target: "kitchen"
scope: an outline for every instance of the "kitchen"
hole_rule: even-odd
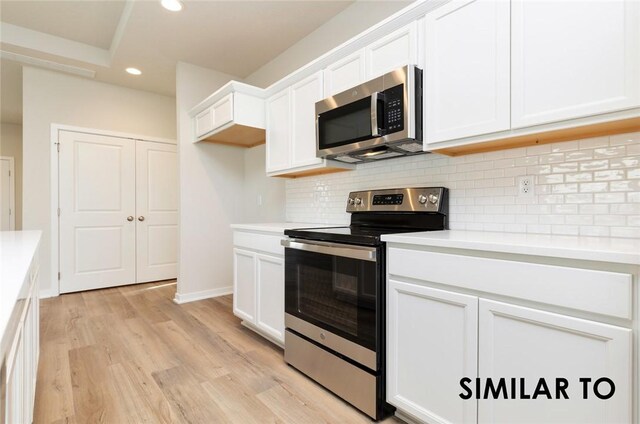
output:
[[[25,39],[27,22],[13,2],[3,2],[3,63],[22,61],[22,157],[15,160],[22,170],[21,229],[43,232],[3,233],[2,280],[17,279],[15,291],[6,291],[8,331],[3,331],[3,415],[6,422],[220,422],[368,422],[371,418],[413,422],[639,422],[638,276],[640,272],[640,8],[637,2],[475,1],[455,2],[265,2],[240,11],[230,2],[184,2],[184,10],[169,13],[157,2],[125,3],[113,29],[121,37],[110,70],[97,69],[95,80],[77,75],[77,53],[59,53],[64,74],[24,54],[47,46],[47,33]],[[261,59],[241,55],[235,63],[216,42],[222,62],[176,61],[174,98],[152,86],[158,79],[146,67],[140,79],[123,79],[122,55],[149,42],[139,32],[193,24],[213,13],[208,7],[242,20],[268,15],[283,20],[282,7],[304,22]],[[538,384],[562,385],[568,398],[527,400]],[[525,386],[514,399],[504,395],[509,378]],[[259,50],[237,35],[233,48]],[[139,25],[143,19],[159,23],[155,28]],[[30,253],[17,262],[19,245]],[[103,177],[120,171],[120,179]]]

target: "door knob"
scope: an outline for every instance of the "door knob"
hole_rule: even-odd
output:
[[[143,221],[145,220],[144,216],[139,216],[138,219],[141,223]]]
[[[134,217],[132,216],[128,216],[127,218],[127,222],[128,221],[130,222],[134,220]]]

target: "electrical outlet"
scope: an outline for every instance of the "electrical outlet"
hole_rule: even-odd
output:
[[[534,176],[522,176],[518,178],[518,197],[534,197]]]
[[[263,202],[262,197],[262,195],[258,195],[257,198],[257,206],[262,206]]]

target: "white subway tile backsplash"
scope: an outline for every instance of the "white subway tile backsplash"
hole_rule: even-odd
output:
[[[526,148],[526,154],[529,156],[538,156],[550,153],[552,152],[552,146],[549,144],[542,144],[544,145],[539,145]]]
[[[421,155],[359,165],[354,171],[286,180],[287,202],[287,217],[288,221],[345,224],[349,222],[349,216],[345,211],[347,194],[351,191],[375,188],[387,188],[407,186],[444,186],[450,188],[450,229],[595,236],[640,237],[640,132],[602,137],[455,157],[448,157],[436,154]],[[517,176],[533,175],[535,184],[535,195],[531,197],[518,197]]]
[[[609,161],[607,160],[596,160],[592,161],[580,162],[580,170],[583,171],[589,171],[602,170],[607,169],[609,165]]]
[[[594,196],[594,203],[625,203],[625,193],[596,193]]]
[[[611,147],[601,148],[594,149],[594,158],[598,159],[599,158],[608,158],[613,157],[624,156],[626,151],[625,146],[619,146],[615,147]]]
[[[572,182],[589,182],[593,180],[593,174],[588,172],[585,172],[581,173],[570,173],[565,175],[564,177],[567,183]]]
[[[580,140],[579,143],[579,148],[581,149],[585,149],[601,147],[608,146],[609,144],[609,137],[595,137],[597,138],[592,138]]]
[[[633,144],[633,145],[640,146],[640,132],[634,132],[636,133],[631,133],[614,135],[610,137],[610,145],[613,146]]]
[[[607,170],[603,171],[598,171],[594,172],[594,181],[603,181],[620,180],[625,178],[625,172],[622,170]]]

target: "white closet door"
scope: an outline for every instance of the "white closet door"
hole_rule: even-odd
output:
[[[136,219],[137,283],[177,278],[178,236],[178,190],[177,149],[175,145],[152,142],[136,141]]]
[[[135,270],[135,143],[130,139],[62,131],[59,138],[60,145],[59,162],[60,248],[60,292],[64,293],[134,283],[136,279]]]

